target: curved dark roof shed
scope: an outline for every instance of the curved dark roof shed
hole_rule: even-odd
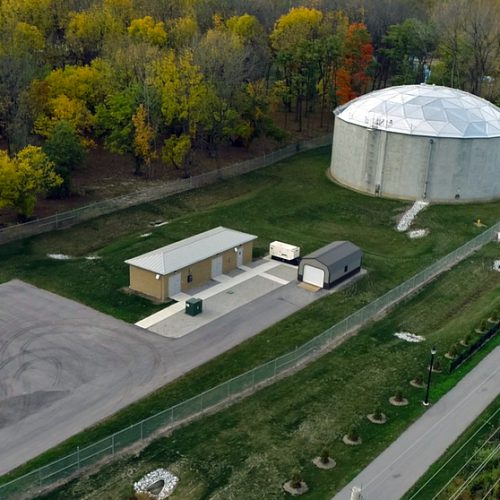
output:
[[[360,271],[362,259],[362,251],[359,247],[348,241],[336,241],[321,248],[304,257],[299,264],[298,275],[298,280],[323,288],[329,288],[334,285]]]

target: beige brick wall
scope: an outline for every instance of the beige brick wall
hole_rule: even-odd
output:
[[[136,291],[155,298],[161,301],[166,300],[165,289],[166,276],[160,276],[159,280],[155,279],[156,274],[133,266],[129,266],[130,282],[130,288]]]
[[[237,253],[233,248],[227,251],[204,260],[165,276],[161,276],[159,280],[154,279],[156,274],[130,265],[130,288],[134,290],[162,301],[165,301],[169,295],[169,277],[181,271],[181,291],[186,291],[192,288],[199,287],[211,279],[211,272],[212,260],[218,256],[222,256],[223,263],[222,270],[224,274],[236,268],[237,260]],[[252,259],[252,255],[253,241],[243,245],[243,263],[249,263]],[[192,274],[192,282],[188,282],[188,274]]]

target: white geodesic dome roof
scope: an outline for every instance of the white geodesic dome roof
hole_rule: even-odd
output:
[[[366,94],[357,98],[336,110],[337,117],[349,123],[398,133],[422,136],[458,138],[481,138],[500,137],[500,109],[488,101],[463,91],[441,86],[421,84],[391,87]]]

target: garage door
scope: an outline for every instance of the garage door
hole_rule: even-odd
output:
[[[305,265],[304,267],[303,280],[304,282],[323,288],[324,284],[324,270],[309,265]]]

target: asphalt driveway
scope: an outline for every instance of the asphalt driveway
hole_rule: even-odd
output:
[[[180,338],[167,338],[118,320],[75,302],[14,279],[0,287],[0,475],[7,472],[182,375],[242,342],[321,297],[332,292],[323,290],[313,293],[298,287],[296,281],[282,286],[226,314]]]

